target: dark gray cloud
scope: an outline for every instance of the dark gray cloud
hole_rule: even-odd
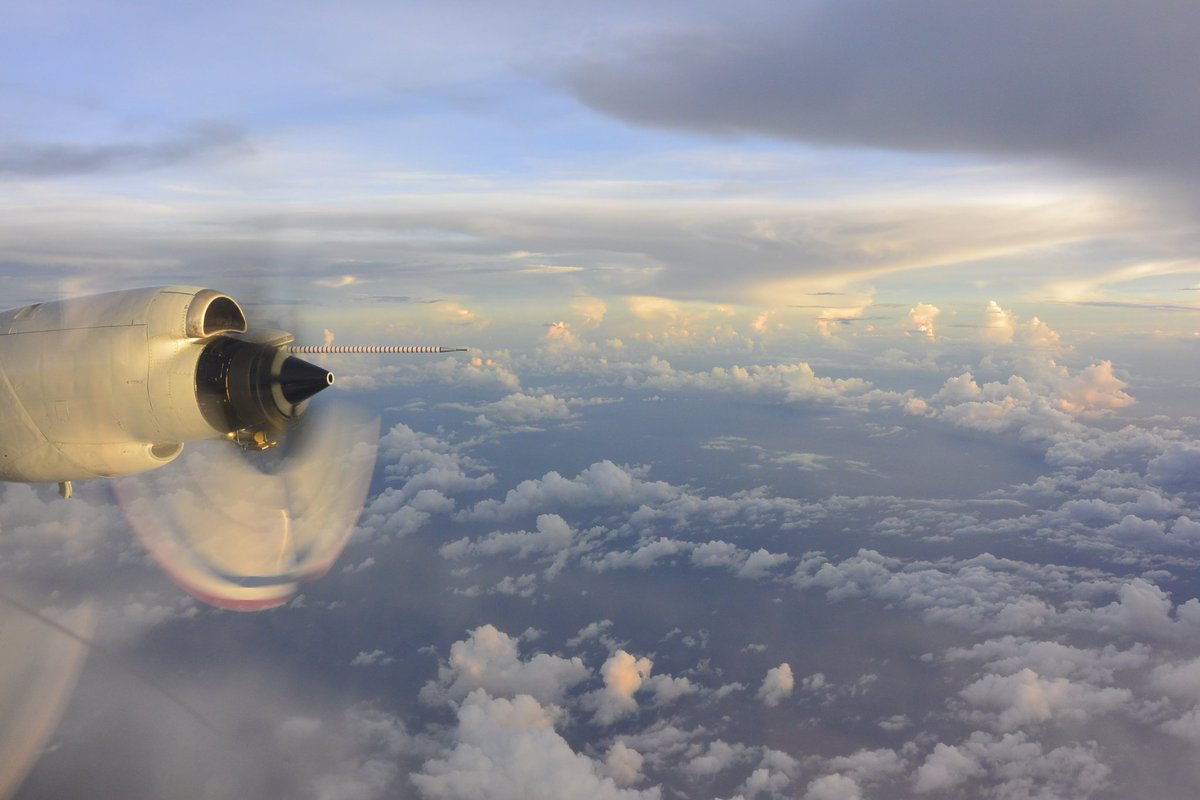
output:
[[[99,173],[140,171],[160,168],[214,153],[224,153],[249,147],[246,134],[235,126],[211,123],[195,125],[175,135],[148,142],[123,142],[103,144],[71,144],[36,142],[8,142],[0,146],[0,177],[39,178]]]
[[[699,27],[637,41],[627,52],[588,57],[568,72],[568,85],[586,104],[634,123],[695,129],[721,134],[753,134],[920,151],[976,151],[1065,158],[1141,170],[1194,175],[1200,164],[1195,144],[1200,133],[1200,110],[1192,100],[1200,61],[1193,34],[1200,24],[1200,6],[1174,2],[1138,5],[1112,1],[1062,3],[934,0],[898,3],[880,0],[781,5],[781,12],[755,16],[732,28]]]

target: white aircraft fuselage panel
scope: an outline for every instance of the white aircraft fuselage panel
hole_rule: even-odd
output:
[[[70,300],[43,303],[0,313],[0,480],[52,482],[133,474],[167,464],[182,450],[182,442],[223,435],[203,417],[196,395],[196,366],[206,339],[219,332],[223,322],[236,327],[241,311],[231,299],[197,287],[171,287],[115,292]]]

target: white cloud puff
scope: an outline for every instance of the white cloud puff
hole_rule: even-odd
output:
[[[549,393],[535,394],[527,394],[523,392],[516,392],[481,407],[481,419],[491,422],[514,423],[531,423],[549,420],[564,420],[573,416],[567,402]]]
[[[510,553],[522,558],[540,554],[552,554],[568,548],[572,542],[573,534],[571,528],[562,517],[556,514],[542,514],[537,517],[535,531],[495,532],[474,541],[464,538],[444,545],[439,551],[445,558],[460,558],[466,556],[489,556]]]
[[[617,785],[622,787],[634,785],[642,779],[642,768],[645,758],[638,752],[619,740],[610,747],[605,760],[605,765],[609,774]]]
[[[654,694],[654,705],[659,706],[670,703],[682,697],[695,694],[700,691],[700,687],[694,683],[686,676],[674,677],[661,673],[646,680],[645,687]]]
[[[637,658],[624,650],[617,650],[600,668],[606,687],[584,697],[584,706],[594,712],[593,721],[600,725],[607,726],[619,719],[637,711],[638,705],[634,696],[650,675],[653,664],[649,658]]]
[[[790,696],[794,689],[794,675],[789,663],[785,662],[776,667],[769,669],[758,691],[757,696],[767,707],[776,707],[786,698]]]
[[[959,745],[937,744],[915,775],[914,792],[925,794],[958,789],[963,796],[991,796],[1005,798],[1086,798],[1107,787],[1111,769],[1098,758],[1098,744],[1090,742],[1085,745],[1066,745],[1047,751],[1041,743],[1032,740],[1023,732],[1008,733],[1001,736],[977,731]],[[973,790],[965,788],[971,781],[978,787]]]
[[[923,335],[931,339],[935,339],[935,321],[941,312],[939,308],[931,304],[920,302],[908,311],[908,324],[910,332]]]
[[[952,789],[969,779],[983,774],[984,770],[977,758],[961,749],[939,742],[917,771],[914,782],[914,791],[921,794]]]
[[[560,702],[568,689],[590,677],[591,673],[578,657],[568,659],[544,653],[538,653],[528,660],[522,660],[518,650],[519,641],[489,624],[472,630],[468,639],[455,642],[451,647],[448,663],[439,666],[437,682],[428,682],[421,692],[422,700],[433,703],[459,700],[477,689],[483,689],[493,696],[513,697],[520,694],[529,695],[544,704]]]
[[[587,295],[574,297],[571,303],[572,310],[582,323],[587,326],[595,326],[600,324],[605,318],[607,311],[607,304],[599,298]]]
[[[1110,643],[1101,648],[1082,648],[1055,641],[1044,641],[1008,635],[976,644],[968,648],[955,648],[947,651],[944,657],[949,661],[979,661],[990,671],[1003,674],[1012,674],[1027,666],[1043,676],[1081,679],[1094,683],[1111,683],[1117,671],[1142,670],[1148,663],[1151,649],[1138,643],[1123,651]]]
[[[1171,490],[1182,491],[1200,491],[1200,442],[1172,443],[1164,451],[1149,462],[1147,475],[1149,479],[1159,485]]]
[[[556,471],[546,473],[541,479],[527,480],[507,492],[504,500],[484,500],[462,515],[465,520],[497,520],[558,507],[593,507],[614,504],[646,503],[669,498],[679,493],[667,483],[642,481],[636,471],[620,467],[607,459],[591,465],[572,479],[565,478]]]
[[[984,341],[995,343],[1008,343],[1013,341],[1015,330],[1015,320],[1010,312],[1003,309],[994,301],[990,301],[984,311],[984,316],[981,328],[981,335]]]
[[[730,744],[721,739],[716,739],[708,744],[707,748],[687,762],[682,769],[685,774],[694,779],[708,781],[718,774],[734,766],[748,755],[749,749],[741,743]]]
[[[662,794],[657,787],[644,790],[621,788],[608,773],[612,768],[575,752],[554,728],[555,716],[527,694],[510,699],[489,697],[481,688],[470,693],[459,708],[454,744],[447,754],[426,760],[420,771],[410,778],[425,797],[437,800],[558,800],[569,797],[581,800],[657,800]],[[633,751],[626,748],[617,758],[623,777],[632,777]]]
[[[816,779],[809,783],[803,800],[862,800],[863,796],[860,785],[853,778],[840,774],[831,774]]]
[[[988,674],[960,691],[960,696],[975,707],[998,712],[997,724],[1000,730],[1011,731],[1029,724],[1044,722],[1054,718],[1065,718],[1080,722],[1092,714],[1109,712],[1132,702],[1132,694],[1128,689],[1110,687],[1100,688],[1062,678],[1044,678],[1027,667],[1011,675]]]

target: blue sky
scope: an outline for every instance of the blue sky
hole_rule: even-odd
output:
[[[466,355],[434,358],[327,357],[339,394],[381,416],[380,454],[357,528],[338,564],[285,608],[245,616],[207,608],[172,586],[141,549],[125,491],[92,481],[65,503],[49,487],[5,486],[0,497],[0,571],[6,586],[102,647],[91,651],[8,610],[9,651],[39,653],[61,668],[42,676],[0,674],[0,704],[32,697],[22,717],[41,740],[0,783],[17,797],[128,796],[375,798],[778,798],[1195,796],[1199,725],[1200,418],[1193,414],[1198,318],[1195,10],[1172,3],[910,2],[495,4],[461,2],[293,4],[44,3],[6,8],[0,38],[0,289],[11,305],[101,290],[174,283],[215,287],[245,302],[252,324],[289,325],[306,342],[465,345]],[[144,487],[164,494],[185,476],[171,465]]]

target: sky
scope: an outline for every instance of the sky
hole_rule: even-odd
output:
[[[0,307],[140,286],[183,284],[224,290],[243,303],[252,326],[286,327],[302,342],[468,347],[446,356],[327,356],[336,398],[380,417],[378,456],[354,533],[331,571],[281,608],[247,615],[211,608],[181,592],[154,564],[135,532],[147,522],[115,482],[83,482],[65,502],[52,486],[0,485],[0,720],[0,797],[154,797],[788,799],[1194,797],[1200,789],[1200,416],[1193,413],[1200,328],[1198,8],[1182,3],[826,0],[572,4],[536,2],[160,3],[0,3]],[[163,487],[188,479],[183,459],[160,470]],[[189,445],[190,470],[222,468]]]

